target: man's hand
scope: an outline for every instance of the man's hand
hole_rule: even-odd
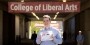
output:
[[[51,35],[53,40],[54,40],[54,35],[53,34]]]
[[[78,43],[78,40],[77,41]]]
[[[39,35],[39,39],[41,42],[41,35]]]

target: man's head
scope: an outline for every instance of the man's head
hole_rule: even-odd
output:
[[[79,31],[79,35],[81,35],[82,31]]]
[[[45,27],[49,27],[51,22],[51,17],[48,15],[44,15],[43,18],[43,22]]]
[[[34,31],[34,34],[36,34],[36,31]]]

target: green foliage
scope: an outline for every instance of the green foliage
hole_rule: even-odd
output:
[[[43,23],[40,21],[31,21],[31,35],[35,30],[37,34],[41,28],[35,28],[34,26],[35,22],[39,23]]]

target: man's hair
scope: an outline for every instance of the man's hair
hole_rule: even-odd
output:
[[[79,33],[82,33],[82,31],[79,31]]]
[[[49,18],[50,21],[51,19],[52,18],[48,15],[44,15],[43,18]]]

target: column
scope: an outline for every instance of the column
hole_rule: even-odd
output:
[[[16,43],[19,43],[20,42],[20,38],[19,29],[19,24],[20,20],[19,22],[19,16],[15,15],[15,37]]]
[[[3,22],[3,17],[2,13],[3,15],[2,10],[0,10],[0,45],[2,45],[3,41],[2,40],[2,36],[3,24],[2,26]]]
[[[15,15],[12,14],[7,12],[8,11],[3,11],[3,45],[14,45],[15,41]]]
[[[25,28],[24,23],[24,17],[22,16],[18,16],[20,17],[19,20],[19,34],[21,35],[21,39],[24,39],[24,35],[25,31],[24,26]]]
[[[27,29],[26,34],[26,38],[29,39],[29,35],[30,31],[29,33],[30,29],[30,22],[28,22],[30,21],[26,22]]]
[[[85,23],[84,21],[85,25],[84,23],[85,29],[84,32],[83,30],[85,39],[84,42],[85,42],[84,45],[90,45],[90,10],[88,8],[86,11],[85,9],[84,17]]]

